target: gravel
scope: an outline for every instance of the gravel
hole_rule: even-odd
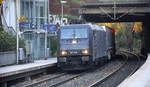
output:
[[[141,66],[144,62],[143,60],[137,61],[139,60],[130,57],[128,60],[127,64],[117,72],[104,82],[103,83],[98,85],[97,87],[116,87],[126,78],[130,75],[131,75],[131,72],[133,75],[133,72],[137,66]]]
[[[122,61],[115,59],[117,60],[114,60],[110,62],[109,63],[104,65],[105,66],[100,66],[97,70],[90,72],[82,76],[75,79],[64,84],[59,86],[60,87],[87,87],[98,80],[105,77],[106,76],[110,74],[116,70],[122,65],[123,61]]]
[[[31,86],[34,87],[49,87],[53,85],[54,84],[61,83],[62,81],[66,81],[65,83],[64,83],[60,85],[56,85],[59,87],[87,87],[91,85],[95,82],[102,79],[111,74],[115,72],[115,74],[114,74],[109,78],[107,80],[100,84],[99,85],[98,87],[115,87],[122,81],[131,74],[137,65],[139,65],[139,63],[142,65],[141,61],[138,61],[133,58],[130,58],[124,67],[120,69],[120,70],[116,72],[116,70],[117,70],[126,62],[123,59],[117,58],[105,64],[97,66],[94,68],[93,69],[78,73],[79,74],[75,73],[77,74],[74,73],[70,74],[71,73],[67,74],[66,74],[54,79],[45,81],[35,85],[36,86]],[[51,74],[43,77],[41,77],[41,81],[44,78],[50,78],[54,77],[59,74]],[[72,77],[73,79],[71,81],[67,81],[67,80],[71,79]],[[36,82],[36,80],[32,81],[30,82]],[[84,72],[84,75],[79,75],[82,74],[83,74]],[[55,84],[55,86],[52,87],[57,87]],[[78,77],[76,77],[77,75]],[[74,78],[75,76],[76,78]]]

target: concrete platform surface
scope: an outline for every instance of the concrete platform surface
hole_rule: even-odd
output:
[[[123,81],[118,87],[150,87],[150,54],[148,54],[148,57],[145,63],[145,65],[144,63],[142,67],[141,65],[141,68],[134,73],[134,74]]]
[[[15,74],[26,72],[38,69],[44,68],[57,63],[57,58],[49,58],[46,60],[37,60],[32,63],[23,64],[15,65],[10,66],[0,67],[0,77],[3,77]]]

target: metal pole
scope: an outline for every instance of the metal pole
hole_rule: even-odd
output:
[[[27,1],[29,2],[29,6],[28,9],[29,7],[28,11],[29,9],[28,14],[29,18],[28,16],[29,24],[29,29],[31,29],[31,0]]]
[[[61,12],[62,10],[61,14],[62,12],[61,17],[61,25],[63,25],[63,9],[64,11],[63,7],[63,3],[61,1]]]
[[[11,10],[10,6],[11,6],[10,2],[11,4],[11,0],[7,1],[9,2],[9,19],[11,19],[11,13],[10,15]],[[9,27],[11,25],[11,21],[9,21]]]
[[[116,1],[114,1],[114,20],[116,20]]]
[[[37,17],[36,11],[37,11],[36,5],[36,1],[34,0],[33,1],[33,7],[34,5],[33,9],[33,13],[34,21],[35,25],[34,25],[37,30],[37,19],[34,17]]]
[[[17,54],[17,65],[19,62],[19,51],[18,53],[19,49],[19,32],[18,25],[18,21],[17,8],[18,8],[17,5],[17,0],[13,1],[15,2],[15,8],[16,12],[15,10],[16,14],[15,13],[16,17],[16,26],[17,36],[16,34],[17,41],[17,45],[15,46],[17,46],[16,50]]]
[[[61,15],[61,23],[63,26],[63,21],[64,9],[64,4],[68,2],[64,0],[61,0],[61,12],[62,10]]]
[[[47,21],[49,24],[49,9],[50,11],[49,6],[49,0],[48,0],[47,7],[48,7],[47,10]]]
[[[38,1],[36,1],[36,8],[37,14],[36,12],[36,17],[40,17],[39,14],[39,7],[41,6],[38,5]],[[37,29],[41,29],[39,27],[39,18],[36,19],[37,25]]]
[[[47,19],[48,10],[47,12],[48,7],[47,2],[49,0],[45,0],[45,25],[46,23],[45,27],[46,26],[45,39],[45,57],[47,57],[47,28],[48,22],[47,21],[48,17]]]
[[[48,12],[47,16],[48,20],[47,18],[48,23],[50,23],[49,14],[50,14],[50,10],[49,6],[50,8],[49,4],[50,4],[49,0],[48,1]],[[49,52],[48,50],[49,54],[49,58],[51,56],[50,52],[51,54],[51,46],[50,41],[51,43],[50,38],[48,44],[49,42]],[[47,33],[47,35],[48,35],[48,34]],[[48,54],[47,55],[48,57]]]
[[[31,29],[31,22],[32,18],[31,20],[32,16],[32,9],[31,4],[32,6],[31,1],[32,0],[29,0],[29,14],[30,12],[29,17],[29,21],[30,19],[29,24],[30,24],[29,28]]]

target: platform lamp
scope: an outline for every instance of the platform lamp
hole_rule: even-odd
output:
[[[63,21],[64,9],[64,4],[68,2],[64,0],[59,1],[61,2],[61,25],[63,25]]]

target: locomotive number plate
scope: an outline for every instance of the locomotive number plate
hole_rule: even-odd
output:
[[[70,54],[77,54],[79,52],[75,51],[70,51]]]

